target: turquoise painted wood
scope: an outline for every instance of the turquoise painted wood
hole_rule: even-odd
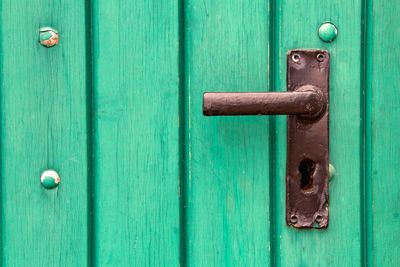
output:
[[[203,266],[216,265],[263,266],[268,265],[271,251],[270,240],[270,199],[269,181],[271,161],[270,157],[271,149],[269,140],[271,136],[267,117],[203,117],[202,112],[202,95],[204,91],[264,91],[270,88],[268,76],[269,64],[269,27],[268,3],[264,1],[185,1],[185,89],[187,102],[186,117],[186,171],[185,175],[186,195],[186,265],[191,266],[196,265]]]
[[[255,0],[251,1],[171,0],[79,0],[73,1],[16,0],[0,2],[1,25],[0,67],[0,219],[0,266],[345,266],[399,266],[400,217],[398,208],[400,185],[399,179],[400,149],[398,122],[400,118],[400,92],[397,88],[399,75],[400,31],[396,21],[400,6],[396,0],[381,1],[375,0]],[[330,160],[336,171],[330,183],[330,222],[328,230],[296,230],[285,225],[286,117],[203,117],[202,112],[202,94],[206,91],[286,91],[286,51],[295,48],[320,48],[329,50],[331,57],[330,96]],[[59,33],[59,45],[46,49],[38,43],[40,27],[54,27]],[[318,37],[318,27],[328,20],[338,26],[338,37],[327,44]],[[41,185],[40,175],[47,169],[56,170],[62,180],[56,188],[48,189]]]
[[[89,98],[88,94],[89,78],[87,73],[88,57],[86,18],[86,1],[17,0],[19,1],[1,1],[1,127],[1,257],[3,266],[87,266],[90,250],[90,223],[89,194],[91,185],[88,174],[89,161],[87,144],[90,140],[90,132],[87,127]],[[51,26],[58,30],[63,41],[55,48],[47,49],[41,46],[38,41],[40,27]],[[60,174],[62,181],[59,187],[53,190],[43,190],[40,181],[40,175],[47,169],[54,169]]]
[[[399,225],[400,221],[398,203],[400,196],[400,184],[398,180],[398,174],[400,143],[396,137],[400,134],[397,124],[400,118],[399,108],[400,104],[400,93],[397,80],[400,74],[400,63],[394,57],[400,50],[398,42],[400,35],[400,30],[396,25],[389,21],[398,16],[398,3],[391,1],[380,3],[370,1],[367,12],[368,18],[375,18],[369,20],[366,38],[366,62],[367,67],[365,71],[367,99],[366,114],[367,137],[366,166],[367,181],[365,194],[366,198],[367,230],[368,260],[373,266],[394,266],[399,265],[400,260],[398,256],[400,252],[398,241],[400,237]]]
[[[94,171],[94,255],[93,262],[99,266],[179,266],[180,216],[179,194],[180,166],[180,96],[181,98],[179,59],[179,11],[178,1],[121,1],[97,0],[93,3],[93,69]]]

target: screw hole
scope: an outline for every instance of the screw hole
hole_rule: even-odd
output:
[[[309,159],[305,159],[301,161],[298,169],[301,175],[300,186],[303,191],[309,191],[313,189],[313,176],[315,171],[316,163]]]
[[[295,215],[291,215],[290,219],[291,223],[296,224],[298,220],[297,216]]]
[[[321,223],[323,219],[322,215],[317,215],[315,220],[317,223]]]
[[[295,52],[292,56],[292,60],[295,62],[299,62],[300,60],[300,55],[296,53]]]
[[[323,54],[319,53],[318,55],[317,53],[317,60],[321,62],[322,61],[324,60],[325,56]]]

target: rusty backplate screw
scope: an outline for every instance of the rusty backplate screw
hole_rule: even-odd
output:
[[[296,53],[292,54],[292,60],[297,63],[298,62],[300,61],[300,55]]]
[[[292,224],[296,224],[298,221],[298,219],[296,215],[291,215],[290,217],[290,221]]]
[[[315,217],[315,221],[318,223],[321,223],[323,219],[323,216],[319,214]]]
[[[47,170],[43,172],[40,178],[42,186],[47,189],[52,189],[58,186],[61,181],[60,177],[56,171],[52,170]]]
[[[59,40],[59,36],[58,32],[54,29],[49,27],[42,27],[44,28],[40,28],[39,35],[39,41],[41,45],[47,48],[53,47],[54,46],[58,44]]]
[[[320,62],[324,61],[325,57],[324,54],[320,53],[318,54],[317,55],[317,60]]]

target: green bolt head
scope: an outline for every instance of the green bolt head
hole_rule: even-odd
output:
[[[58,173],[53,170],[47,170],[43,172],[40,179],[41,181],[42,186],[47,189],[52,189],[56,187],[57,187],[61,180],[59,175],[58,174]]]
[[[338,33],[337,27],[332,23],[330,22],[326,22],[322,24],[321,24],[319,28],[318,33],[320,39],[325,42],[331,42],[337,37]]]
[[[57,31],[56,30],[49,27],[44,27],[40,29],[39,36],[39,41],[41,45],[47,48],[53,47],[54,46],[58,44],[59,40],[59,36]]]
[[[333,165],[331,164],[329,164],[329,180],[331,180],[334,176],[336,171]]]

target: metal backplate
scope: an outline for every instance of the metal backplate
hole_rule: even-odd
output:
[[[329,67],[330,60],[328,52],[323,50],[292,50],[287,53],[287,91],[295,91],[304,88],[311,87],[317,90],[324,98],[325,104],[325,108],[322,113],[312,117],[288,115],[287,148],[286,199],[286,218],[287,224],[299,228],[326,228],[328,225],[328,208],[329,194],[328,190],[329,172]]]

